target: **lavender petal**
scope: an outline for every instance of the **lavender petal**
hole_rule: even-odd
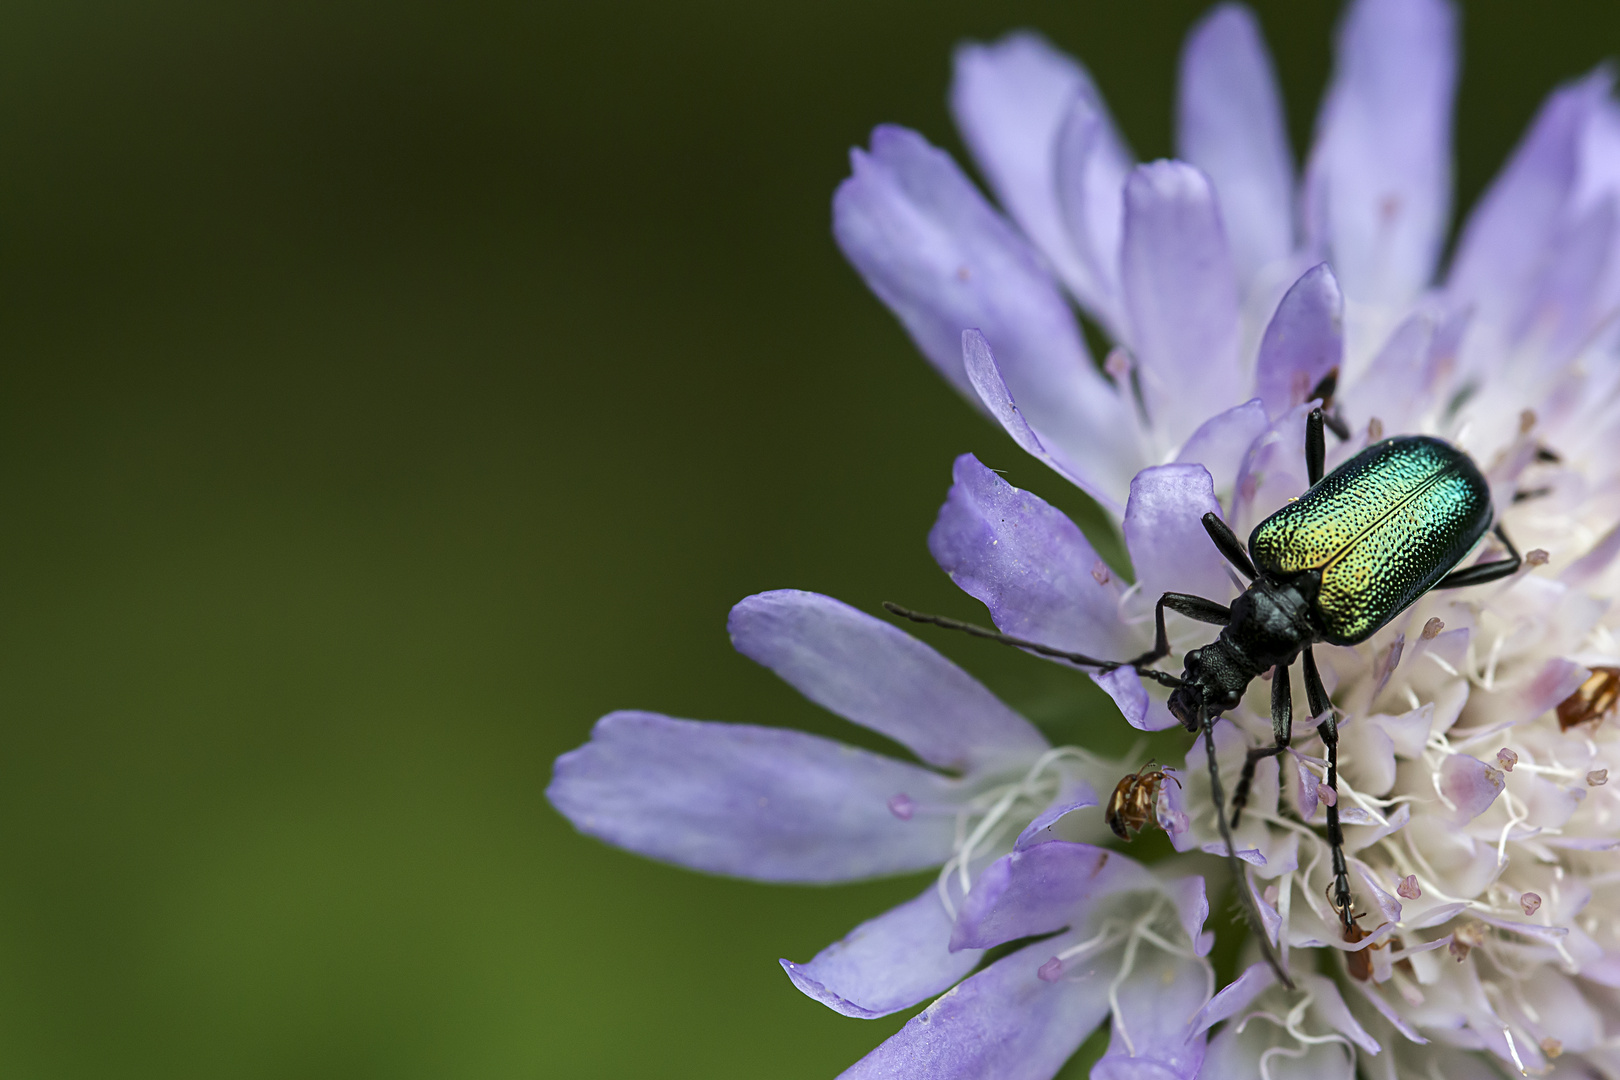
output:
[[[1209,999],[1209,978],[1206,964],[1157,951],[1140,950],[1137,955],[1136,966],[1117,988],[1118,1009],[1113,1015],[1113,1031],[1108,1050],[1091,1072],[1091,1080],[1190,1080],[1198,1075],[1205,1054],[1205,1035],[1194,1030],[1192,1022]]]
[[[1608,93],[1613,76],[1603,69],[1550,95],[1510,159],[1474,208],[1461,232],[1446,290],[1459,301],[1472,302],[1484,318],[1511,324],[1518,321],[1535,276],[1545,264],[1545,254],[1561,226],[1579,175],[1581,138],[1586,126]]]
[[[931,765],[968,770],[1040,754],[1049,744],[1029,722],[1008,708],[962,669],[904,631],[828,597],[795,590],[781,590],[748,597],[733,608],[727,627],[738,651],[767,667],[814,702],[839,715],[899,741]]]
[[[1178,155],[1208,175],[1217,195],[1240,282],[1251,283],[1263,267],[1287,257],[1294,248],[1294,167],[1275,73],[1255,16],[1247,7],[1228,2],[1215,7],[1189,34],[1182,53],[1177,116]]]
[[[1103,472],[1102,487],[1121,486],[1136,458],[1133,433],[1117,393],[1091,363],[1074,314],[1033,248],[992,208],[952,160],[913,131],[887,125],[873,131],[870,151],[852,150],[852,173],[833,196],[834,234],[842,250],[879,298],[895,313],[929,361],[972,401],[976,396],[962,364],[962,331],[978,327],[994,345],[1006,383],[1046,441]]]
[[[1189,875],[1167,882],[1167,889],[1176,905],[1179,919],[1198,956],[1206,955],[1213,944],[1214,934],[1203,929],[1210,910],[1203,876]]]
[[[1443,760],[1439,772],[1439,791],[1454,807],[1454,819],[1459,825],[1471,821],[1490,806],[1505,787],[1505,778],[1500,771],[1469,755],[1453,753]]]
[[[1276,974],[1268,963],[1261,962],[1251,965],[1238,978],[1221,989],[1200,1011],[1193,1021],[1192,1028],[1196,1031],[1203,1031],[1222,1021],[1238,1014],[1265,990],[1276,982]]]
[[[1055,840],[998,859],[980,875],[959,912],[951,941],[951,948],[987,948],[1019,938],[1054,931],[1080,921],[1096,898],[1123,889],[1153,889],[1153,878],[1135,860],[1093,845]]]
[[[1134,169],[1126,185],[1124,234],[1121,251],[1122,293],[1147,412],[1168,445],[1180,445],[1207,417],[1242,401],[1244,381],[1238,362],[1239,314],[1237,280],[1212,189],[1206,177],[1191,165],[1160,160]]]
[[[1086,308],[1117,340],[1123,337],[1127,329],[1120,303],[1119,257],[1124,215],[1124,187],[1134,161],[1100,102],[1082,96],[1075,99],[1062,125],[1056,147],[1056,182],[1060,206],[1085,276],[1070,283]]]
[[[1285,294],[1263,335],[1257,360],[1256,389],[1272,419],[1290,408],[1304,403],[1323,377],[1341,365],[1343,349],[1342,334],[1343,297],[1331,269],[1324,262],[1307,271]]]
[[[1204,513],[1220,514],[1210,475],[1201,465],[1172,464],[1144,469],[1133,479],[1122,528],[1144,602],[1153,603],[1166,591],[1190,593],[1223,602],[1232,590],[1223,559],[1201,522]]]
[[[1053,952],[1053,942],[1039,942],[1006,956],[963,982],[908,1021],[901,1030],[841,1075],[841,1080],[1049,1080],[1107,1014],[1109,975],[1100,971],[1088,977],[1045,980],[1037,974]]]
[[[1021,851],[1058,838],[1049,830],[1062,818],[1077,810],[1098,805],[1098,799],[1094,790],[1083,780],[1074,780],[1063,789],[1050,805],[1032,820],[1014,842],[1014,851]]]
[[[949,100],[953,116],[974,159],[999,200],[1044,253],[1082,303],[1095,312],[1107,310],[1115,286],[1079,253],[1059,198],[1055,160],[1060,134],[1077,101],[1097,120],[1101,136],[1098,141],[1109,158],[1124,159],[1117,169],[1128,168],[1129,158],[1091,78],[1082,65],[1031,32],[1017,32],[991,44],[965,44],[957,49]]]
[[[1253,444],[1267,429],[1268,421],[1265,407],[1258,397],[1249,401],[1220,413],[1203,423],[1183,445],[1176,457],[1177,463],[1202,465],[1210,473],[1215,494],[1231,498],[1242,463]]]
[[[1410,300],[1430,282],[1448,225],[1451,193],[1451,115],[1457,75],[1456,16],[1446,0],[1355,0],[1342,20],[1337,41],[1335,71],[1325,98],[1307,172],[1307,226],[1319,255],[1331,259],[1347,296],[1363,302],[1398,303]]]
[[[1103,508],[1116,516],[1122,512],[1118,475],[1113,468],[1088,470],[1075,462],[1058,447],[1049,448],[1024,415],[1007,385],[987,340],[979,330],[970,327],[962,333],[963,364],[972,388],[985,408],[1020,447],[1090,494]]]
[[[1065,515],[1031,493],[1015,488],[968,453],[955,460],[952,486],[928,539],[931,554],[957,585],[986,605],[995,624],[1005,632],[1049,645],[1107,659],[1125,657],[1137,643],[1117,612],[1122,587],[1116,579],[1096,580],[1099,557],[1077,526]]]
[[[1180,723],[1169,711],[1165,701],[1149,695],[1139,675],[1130,667],[1120,667],[1106,673],[1092,674],[1091,679],[1112,698],[1123,716],[1131,726],[1144,731],[1166,730]]]
[[[640,854],[709,872],[768,881],[821,882],[844,881],[922,869],[945,861],[953,849],[955,815],[964,795],[958,782],[915,766],[794,730],[680,720],[644,712],[616,712],[599,720],[589,743],[558,758],[547,797],[580,831]],[[905,791],[917,806],[911,820],[901,820],[888,807],[889,798]]]
[[[1378,1054],[1382,1047],[1362,1026],[1349,1011],[1333,980],[1313,973],[1303,973],[1300,977],[1302,983],[1314,997],[1312,1008],[1324,1022],[1354,1042],[1369,1054]]]
[[[976,966],[983,953],[973,949],[950,952],[947,948],[953,925],[935,889],[932,885],[918,897],[858,926],[840,941],[830,945],[805,964],[779,961],[798,989],[843,1015],[873,1019],[914,1005],[947,990]]]

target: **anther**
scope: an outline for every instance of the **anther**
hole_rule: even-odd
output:
[[[1608,769],[1599,769],[1588,772],[1586,776],[1586,781],[1589,786],[1600,786],[1606,783],[1608,775]]]
[[[1536,892],[1524,892],[1520,898],[1520,905],[1526,916],[1531,916],[1538,910],[1542,903],[1542,899]]]
[[[1104,371],[1117,382],[1122,381],[1130,374],[1132,363],[1130,356],[1123,348],[1117,346],[1109,352],[1104,364]]]
[[[1327,806],[1332,807],[1336,805],[1337,799],[1337,794],[1333,788],[1323,784],[1318,789],[1318,795],[1321,801]]]
[[[1042,981],[1050,983],[1057,981],[1062,976],[1063,963],[1058,957],[1054,956],[1038,968],[1037,975]]]
[[[1518,761],[1518,755],[1511,749],[1504,747],[1498,751],[1496,757],[1504,772],[1512,772],[1514,767]]]
[[[1519,418],[1519,434],[1525,434],[1534,428],[1537,421],[1537,417],[1535,411],[1527,408],[1521,411]]]
[[[1531,567],[1541,566],[1547,564],[1550,558],[1549,553],[1544,549],[1536,548],[1528,551],[1524,557],[1525,564]]]
[[[1549,1036],[1542,1039],[1539,1044],[1542,1051],[1548,1059],[1555,1059],[1562,1055],[1563,1049],[1561,1041],[1555,1038]]]
[[[1384,425],[1381,419],[1375,416],[1369,420],[1368,429],[1368,442],[1373,443],[1378,442],[1383,437],[1384,431]]]
[[[891,797],[887,802],[888,807],[893,815],[903,821],[912,819],[916,807],[916,802],[906,794],[902,792]]]
[[[1470,922],[1459,927],[1454,931],[1448,951],[1458,962],[1465,960],[1471,950],[1483,944],[1485,939],[1485,928],[1482,923]]]
[[[1396,893],[1404,899],[1415,900],[1421,897],[1422,891],[1417,882],[1415,875],[1407,875],[1396,885]]]
[[[1112,578],[1110,569],[1101,559],[1097,559],[1090,571],[1091,576],[1100,585],[1107,585]]]
[[[1440,634],[1444,628],[1445,624],[1442,620],[1436,617],[1431,617],[1425,624],[1421,633],[1422,640],[1432,640]]]

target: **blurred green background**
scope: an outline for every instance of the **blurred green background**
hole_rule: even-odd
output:
[[[640,706],[696,718],[787,724],[861,740],[729,648],[723,619],[736,598],[771,587],[815,588],[871,610],[885,597],[970,614],[922,545],[956,453],[968,450],[1078,514],[1082,503],[951,395],[841,260],[828,234],[828,203],[850,147],[878,121],[902,121],[957,150],[943,104],[953,43],[1032,24],[1087,61],[1141,157],[1169,153],[1174,57],[1201,4],[981,3],[105,4],[55,0],[0,9],[0,1017],[0,1072],[9,1077],[830,1077],[903,1022],[845,1020],[798,994],[780,972],[916,887],[914,880],[809,890],[727,882],[656,865],[577,836],[542,798],[552,762],[609,709]],[[1546,90],[1620,47],[1612,3],[1468,4],[1459,139],[1461,196],[1476,195]],[[1013,653],[931,636],[1057,737],[1119,749],[1129,734],[1080,678]],[[1261,4],[1302,147],[1327,68],[1330,5]]]

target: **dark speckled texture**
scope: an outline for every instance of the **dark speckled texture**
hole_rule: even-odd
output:
[[[1438,439],[1418,436],[1388,439],[1371,446],[1336,469],[1299,499],[1256,526],[1248,543],[1259,569],[1282,580],[1315,569],[1323,575],[1317,607],[1326,641],[1347,646],[1364,640],[1431,588],[1471,550],[1492,524],[1492,508],[1487,483],[1467,455]]]

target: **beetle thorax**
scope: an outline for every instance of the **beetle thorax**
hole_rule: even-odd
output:
[[[1262,577],[1252,583],[1231,605],[1231,621],[1221,632],[1219,639],[1257,674],[1276,666],[1290,664],[1317,636],[1310,614],[1309,599],[1297,584],[1278,584]]]

